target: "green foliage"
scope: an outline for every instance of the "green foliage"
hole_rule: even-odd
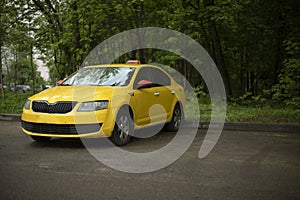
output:
[[[283,101],[286,105],[290,105],[294,107],[300,108],[300,56],[299,58],[300,52],[300,43],[294,43],[290,41],[286,41],[285,44],[286,48],[285,49],[287,53],[289,56],[289,58],[285,59],[283,63],[284,67],[281,71],[281,72],[278,76],[279,81],[278,84],[274,85],[271,90],[267,90],[266,92],[270,94],[271,92],[272,94],[272,99],[279,101]]]
[[[204,86],[201,85],[193,89],[193,91],[186,91],[187,104],[187,108],[186,115],[187,119],[198,119],[201,121],[208,121],[210,120],[211,110],[211,103],[209,95],[206,95],[208,94],[204,92]]]
[[[23,106],[27,98],[33,94],[30,92],[24,93],[18,92],[16,93],[7,91],[5,100],[3,101],[1,98],[0,103],[0,113],[20,114],[22,113]]]
[[[238,102],[252,102],[267,103],[271,99],[292,108],[299,108],[299,63],[300,1],[289,0],[272,2],[265,0],[252,1],[248,0],[239,1],[233,0],[172,0],[148,1],[130,0],[118,1],[76,0],[62,1],[54,0],[10,1],[4,0],[0,5],[1,10],[0,19],[1,25],[0,38],[1,50],[3,51],[3,45],[13,52],[12,58],[18,59],[8,64],[10,69],[14,70],[14,63],[22,63],[20,69],[25,69],[24,77],[14,77],[22,82],[30,82],[34,73],[30,74],[27,62],[32,45],[49,67],[51,82],[54,83],[75,71],[92,49],[106,39],[116,34],[129,29],[140,27],[163,27],[179,31],[193,38],[203,46],[215,61],[223,78],[229,98],[233,98]],[[146,63],[154,62],[169,65],[184,75],[195,89],[197,95],[203,103],[203,108],[205,112],[211,108],[204,106],[210,103],[210,99],[204,94],[207,90],[199,74],[188,62],[176,55],[154,49],[132,51],[121,57],[115,62],[124,62],[128,59],[139,59]],[[0,58],[5,64],[7,59]],[[12,72],[9,78],[14,79]]]
[[[226,122],[249,122],[262,123],[285,124],[300,124],[300,110],[295,108],[295,106],[293,105],[286,106],[283,102],[272,100],[274,101],[267,100],[259,96],[254,97],[249,94],[235,99],[231,99],[227,103],[226,118]],[[195,95],[193,95],[190,93],[187,94],[187,119],[196,119],[196,113],[199,114],[198,119],[201,121],[210,121],[211,117],[211,111],[212,107],[209,95],[204,92],[202,87],[194,89]],[[194,111],[198,107],[195,105],[195,99],[199,106],[199,113]],[[197,96],[199,98],[194,98]]]
[[[26,1],[9,1],[5,0],[1,1],[0,8],[3,12],[1,12],[0,17],[1,26],[0,37],[0,46],[1,52],[0,57],[1,67],[1,71],[4,76],[3,82],[9,87],[12,83],[14,85],[25,84],[29,84],[34,90],[36,85],[44,82],[40,75],[37,71],[37,66],[33,63],[34,51],[33,29],[31,26],[33,16],[28,14],[26,10],[29,8]],[[2,99],[4,96],[2,93]]]
[[[236,104],[228,103],[227,108],[226,121],[233,122],[251,122],[262,123],[285,124],[299,124],[300,120],[300,110],[295,109],[282,106],[283,107],[273,107],[267,104],[263,104],[262,106],[256,106],[252,104],[248,105],[240,105]]]

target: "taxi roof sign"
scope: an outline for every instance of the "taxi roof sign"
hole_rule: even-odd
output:
[[[129,60],[125,63],[128,64],[141,64],[140,60]]]

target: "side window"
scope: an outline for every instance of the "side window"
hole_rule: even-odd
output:
[[[134,88],[138,88],[138,82],[142,80],[147,80],[151,81],[151,77],[149,73],[149,69],[147,68],[143,68],[140,70],[139,71],[134,82]]]
[[[150,68],[151,72],[152,82],[158,85],[166,86],[170,86],[171,85],[171,81],[169,77],[162,71],[160,69],[154,68]]]
[[[162,86],[169,86],[171,85],[171,81],[170,79],[164,72],[157,68],[147,67],[140,69],[139,71],[134,82],[134,87],[135,89],[138,88],[138,82],[142,80],[148,80],[152,82],[153,82],[153,87]]]

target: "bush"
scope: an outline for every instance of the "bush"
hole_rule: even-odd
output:
[[[4,102],[2,98],[0,100],[0,113],[17,114],[21,114],[22,112],[23,106],[27,98],[33,94],[31,92],[23,93],[17,92],[13,92],[5,91],[5,95]]]

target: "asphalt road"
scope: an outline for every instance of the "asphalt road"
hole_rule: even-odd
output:
[[[223,131],[220,139],[211,153],[204,159],[198,159],[198,151],[207,130],[200,130],[192,145],[182,157],[169,166],[158,171],[142,174],[133,174],[116,171],[107,167],[95,159],[84,147],[80,140],[55,139],[49,143],[41,144],[34,142],[20,131],[20,122],[12,122],[0,121],[0,199],[111,199],[239,199],[289,199],[300,199],[300,133],[288,133]],[[134,139],[125,149],[132,151],[145,151],[152,150],[161,146],[172,139],[174,133],[160,133],[149,139]]]

